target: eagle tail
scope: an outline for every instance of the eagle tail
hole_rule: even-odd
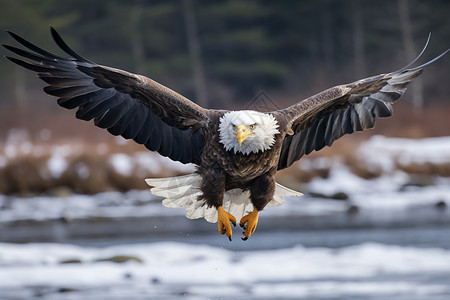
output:
[[[193,219],[205,218],[206,222],[217,223],[218,213],[216,207],[208,207],[204,200],[197,200],[202,193],[200,187],[201,177],[197,174],[192,174],[188,175],[166,178],[146,179],[146,183],[151,187],[150,190],[153,194],[165,198],[162,202],[165,207],[186,208],[186,218]],[[223,203],[223,208],[239,220],[244,216],[253,211],[253,205],[250,199],[250,195],[248,191],[243,191],[240,189],[234,189],[225,192]],[[275,193],[273,198],[268,204],[269,207],[282,205],[285,201],[285,197],[299,196],[303,194],[276,183]]]

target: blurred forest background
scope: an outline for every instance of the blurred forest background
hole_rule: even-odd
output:
[[[208,108],[246,108],[262,90],[269,94],[273,108],[285,107],[331,86],[398,69],[413,59],[420,51],[425,43],[428,33],[432,32],[431,42],[421,61],[433,58],[450,46],[450,0],[386,0],[254,1],[225,0],[219,1],[194,0],[158,1],[21,0],[9,1],[1,0],[0,27],[17,33],[47,50],[60,53],[49,35],[49,25],[53,26],[75,51],[95,62],[145,75],[169,87]],[[102,191],[111,185],[100,183],[109,171],[92,171],[99,169],[106,152],[121,152],[140,151],[145,149],[113,138],[107,132],[74,118],[74,112],[64,110],[57,106],[53,98],[42,93],[43,83],[32,74],[3,59],[0,62],[0,167],[0,193],[22,193],[46,191],[51,186],[38,180],[26,183],[17,183],[34,173],[39,177],[39,166],[46,164],[52,153],[27,155],[38,145],[43,146],[65,142],[73,150],[86,145],[69,163],[95,164],[89,173],[77,172],[79,179],[85,177],[84,183],[72,184],[65,179],[53,185],[71,185],[74,190],[91,193]],[[374,133],[415,138],[450,135],[450,113],[449,54],[438,62],[428,67],[424,74],[412,84],[402,101],[395,106],[395,117],[388,120],[378,121],[374,131],[339,141],[332,152],[328,149],[320,153],[338,153],[352,149],[354,144]],[[138,174],[138,184],[124,184],[124,176],[119,176],[115,188],[144,188],[142,174]],[[4,31],[0,36],[0,43],[17,45]],[[107,150],[92,151],[92,145],[106,145]],[[67,161],[62,173],[69,170]],[[4,48],[2,55],[9,55]],[[31,163],[38,167],[27,167]]]

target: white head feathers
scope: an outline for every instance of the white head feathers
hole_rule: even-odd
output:
[[[248,110],[244,110],[242,111],[231,111],[224,114],[220,119],[219,129],[220,137],[220,143],[222,143],[227,151],[232,150],[236,153],[239,152],[246,154],[262,152],[271,148],[275,142],[275,134],[281,133],[277,129],[279,126],[276,120],[272,114]],[[236,135],[239,125],[243,125],[249,133],[247,137],[240,146]]]

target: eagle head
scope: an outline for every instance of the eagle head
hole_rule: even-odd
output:
[[[272,114],[259,112],[250,110],[244,110],[242,111],[231,111],[224,114],[220,119],[219,130],[220,138],[220,142],[228,152],[231,150],[235,153],[240,152],[247,155],[253,152],[254,153],[262,152],[271,148],[275,142],[275,135],[279,133],[278,128],[279,126],[277,121]]]

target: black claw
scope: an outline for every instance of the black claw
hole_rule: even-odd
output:
[[[236,227],[236,222],[232,222],[233,226]]]
[[[231,236],[227,237],[229,238],[229,241],[233,241],[232,240]]]
[[[248,240],[248,237],[242,237],[241,239],[244,241]]]

